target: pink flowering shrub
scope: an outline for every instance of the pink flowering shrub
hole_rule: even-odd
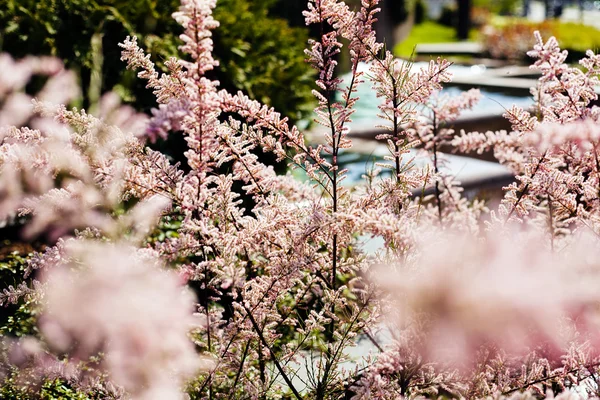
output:
[[[456,133],[448,125],[480,98],[476,89],[451,99],[438,92],[451,78],[448,61],[438,60],[417,71],[385,50],[372,31],[379,1],[363,0],[355,10],[338,0],[310,0],[304,14],[307,24],[318,24],[324,35],[308,43],[307,60],[317,71],[315,120],[328,131],[321,145],[307,145],[303,132],[275,111],[243,95],[224,92],[205,74],[219,65],[211,56],[214,0],[184,0],[175,18],[183,27],[183,59],[167,60],[168,74],[160,75],[133,37],[122,42],[122,58],[155,93],[159,105],[147,121],[106,96],[97,116],[64,106],[75,94],[69,75],[56,61],[0,59],[8,73],[0,76],[0,221],[23,224],[24,238],[44,238],[49,246],[28,259],[23,281],[0,292],[0,305],[27,302],[38,310],[37,335],[5,342],[1,372],[11,381],[32,382],[58,378],[88,393],[109,398],[204,398],[391,399],[409,397],[524,398],[597,396],[600,339],[598,237],[600,233],[598,130],[599,111],[595,105],[600,59],[590,51],[579,68],[569,67],[554,38],[545,43],[539,35],[531,55],[543,75],[533,92],[537,110],[509,109],[506,114],[513,131]],[[342,185],[347,173],[338,162],[340,154],[353,146],[349,128],[359,84],[371,84],[381,101],[379,109],[389,154],[379,167],[389,169],[392,177],[367,176],[364,183],[351,188]],[[492,151],[516,176],[498,209],[490,210],[483,201],[467,199],[455,178],[446,171],[441,147],[451,144],[462,151]],[[185,167],[146,147],[144,140],[183,134],[188,147]],[[308,183],[277,174],[254,154],[258,148],[306,172]],[[21,90],[32,73],[47,75],[49,80],[33,102]],[[336,75],[337,55],[348,48],[353,77],[346,86]],[[413,165],[410,150],[419,147],[432,161],[420,168]],[[367,252],[363,242],[367,236],[382,241],[376,252]],[[352,348],[369,342],[374,351],[353,357]],[[156,235],[156,228],[173,222],[171,235]],[[242,196],[253,199],[248,209],[242,208]]]
[[[53,351],[69,352],[71,361],[85,360],[101,351],[105,354],[100,365],[108,371],[115,382],[136,398],[178,398],[183,378],[191,376],[202,367],[202,360],[196,356],[193,344],[186,334],[193,327],[202,325],[201,321],[193,321],[193,298],[189,292],[182,290],[179,277],[155,264],[158,258],[153,254],[144,254],[144,250],[123,246],[119,247],[86,240],[67,242],[61,257],[45,282],[47,287],[44,291],[45,312],[39,322],[41,334],[47,341]],[[73,264],[84,264],[83,269]]]

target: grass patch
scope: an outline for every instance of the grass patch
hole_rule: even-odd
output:
[[[584,53],[588,48],[596,52],[600,49],[600,31],[593,27],[570,22],[568,23],[556,23],[555,30],[554,32],[561,47],[573,51]],[[543,38],[546,40],[549,38]]]
[[[455,28],[439,24],[432,21],[426,21],[418,25],[414,25],[408,37],[403,41],[395,46],[393,50],[394,54],[399,57],[408,58],[413,54],[414,49],[417,44],[426,43],[436,43],[457,42],[456,32]],[[469,37],[473,37],[477,34],[473,30]]]

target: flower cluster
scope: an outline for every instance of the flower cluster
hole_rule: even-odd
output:
[[[383,49],[374,32],[378,0],[362,0],[356,10],[339,0],[310,0],[304,15],[307,24],[317,24],[322,35],[309,43],[306,60],[317,70],[315,121],[325,127],[325,137],[313,145],[277,111],[240,93],[221,91],[207,73],[218,66],[211,54],[214,0],[184,0],[174,17],[183,27],[181,50],[186,58],[167,61],[168,73],[160,75],[133,37],[124,40],[122,56],[155,93],[159,105],[141,132],[143,118],[119,106],[111,94],[102,100],[99,117],[61,105],[75,95],[69,76],[56,61],[0,59],[0,65],[16,71],[0,78],[0,221],[23,226],[24,239],[43,239],[48,247],[28,259],[22,283],[2,289],[0,304],[32,304],[38,308],[37,335],[11,344],[0,373],[18,370],[64,380],[117,398],[183,398],[184,387],[191,398],[283,398],[310,399],[437,397],[491,398],[570,397],[570,390],[596,395],[599,357],[597,285],[600,271],[595,250],[600,232],[598,137],[598,107],[591,105],[600,73],[600,58],[589,51],[581,69],[569,67],[554,38],[545,43],[538,34],[532,54],[542,75],[534,92],[537,110],[508,109],[513,131],[455,134],[450,124],[480,98],[476,89],[450,99],[438,91],[451,77],[447,60],[432,61],[419,71]],[[349,127],[356,102],[356,87],[368,80],[377,94],[389,153],[381,167],[392,170],[391,178],[368,176],[364,184],[348,188],[339,156],[353,147]],[[483,201],[464,198],[459,182],[443,170],[442,147],[452,145],[465,152],[490,150],[517,175],[497,209],[490,212]],[[188,146],[183,167],[142,142],[182,134]],[[307,183],[277,173],[256,155],[261,151],[306,172]],[[50,76],[34,103],[21,91],[32,73]],[[337,54],[348,50],[352,77],[346,87],[338,77]],[[408,156],[415,147],[429,154],[431,162],[417,168]],[[351,349],[367,340],[376,350],[369,355],[352,360]],[[369,252],[364,242],[368,237],[379,239],[378,248]],[[76,371],[75,365],[95,365]]]
[[[86,360],[100,352],[106,354],[100,362],[115,383],[137,398],[179,398],[182,379],[191,376],[203,366],[186,334],[195,325],[203,325],[192,317],[194,305],[192,295],[182,288],[178,277],[157,265],[157,257],[134,248],[121,245],[104,244],[86,240],[78,240],[67,244],[61,252],[59,261],[54,265],[46,265],[48,272],[45,280],[44,300],[45,310],[39,321],[41,333],[51,349],[59,353],[69,352],[71,361]]]

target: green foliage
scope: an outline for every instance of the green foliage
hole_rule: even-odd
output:
[[[8,376],[4,378],[0,385],[0,398],[5,399],[31,399],[35,398],[35,393],[28,386],[21,383],[19,378],[17,369],[15,367]]]
[[[449,27],[455,27],[457,23],[457,19],[458,17],[457,13],[457,9],[455,5],[444,5],[440,16],[437,21],[440,24]]]
[[[0,244],[0,292],[11,285],[15,288],[22,280],[28,258],[33,250],[29,245],[18,243],[13,243],[7,240],[3,240]],[[23,301],[16,305],[11,305],[0,307],[0,335],[4,336],[8,335],[18,337],[29,335],[37,333],[36,323],[37,307],[33,302],[27,301]]]
[[[35,385],[24,379],[15,368],[1,383],[0,388],[0,398],[5,399],[18,399],[63,400],[84,400],[101,399],[102,397],[96,394],[86,393],[76,389],[63,379],[57,378],[51,379],[47,379],[39,385]]]
[[[50,400],[104,400],[121,398],[118,386],[112,384],[108,385],[107,375],[97,369],[102,355],[83,361],[71,366],[80,373],[75,375],[70,378],[60,377],[56,371],[40,374],[40,370],[33,358],[21,359],[18,366],[14,365],[10,359],[10,344],[5,341],[0,341],[0,399],[27,400],[31,399]],[[67,362],[66,359],[58,362]]]
[[[26,255],[22,255],[22,250],[8,240],[5,240],[0,243],[2,246],[2,254],[0,254],[0,282],[4,283],[9,282],[14,285],[15,285],[21,281],[23,270],[24,272],[24,265],[26,261]]]
[[[62,399],[69,400],[87,400],[90,398],[85,394],[77,391],[70,387],[67,383],[62,380],[57,378],[53,380],[47,380],[43,385],[40,392],[40,398],[46,400]]]
[[[3,325],[0,326],[0,335],[5,336],[9,335],[17,337],[22,337],[31,335],[35,335],[38,333],[37,324],[37,318],[38,310],[37,305],[29,301],[27,301],[19,305],[15,312],[7,316],[6,321]]]
[[[575,58],[579,59],[589,48],[595,52],[597,52],[600,47],[600,31],[594,27],[572,22],[564,22],[552,21],[551,23],[554,34],[561,45],[562,48],[569,50],[570,53],[576,52]]]
[[[99,94],[114,89],[138,109],[147,111],[155,105],[154,97],[132,71],[125,71],[118,45],[128,34],[135,33],[141,45],[153,56],[153,60],[161,67],[166,59],[177,54],[181,28],[170,16],[179,7],[179,0],[0,0],[0,49],[17,57],[28,55],[54,55],[64,60],[68,68],[78,71],[84,93],[82,106],[87,107],[96,100]],[[312,106],[310,67],[305,63],[302,51],[307,41],[307,28],[290,28],[285,20],[273,18],[268,14],[269,8],[277,8],[277,0],[254,1],[248,0],[220,0],[214,15],[222,24],[215,33],[215,56],[221,63],[222,69],[216,72],[222,87],[232,90],[243,90],[251,96],[268,104],[297,120],[307,115]]]
[[[423,0],[417,0],[414,7],[415,19],[414,17],[415,24],[420,24],[424,22],[427,18],[427,6]]]
[[[406,3],[412,3],[411,1],[403,0],[396,0],[391,2],[388,7],[390,8],[386,11],[390,13],[392,23],[399,24],[405,21],[408,17],[409,13],[408,9],[409,9],[411,4]]]
[[[313,97],[310,90],[314,82],[313,71],[304,60],[303,50],[308,40],[308,30],[303,28],[290,28],[285,20],[269,17],[269,9],[276,6],[278,2],[274,0],[255,1],[243,0],[219,0],[213,16],[222,24],[214,33],[214,40],[216,57],[220,62],[216,77],[221,83],[221,87],[231,91],[242,90],[251,97],[271,106],[296,121],[310,114],[313,107]]]
[[[472,6],[474,7],[483,8],[494,14],[509,15],[513,15],[516,9],[518,4],[521,3],[521,0],[497,0],[493,1],[485,0],[472,0]]]
[[[163,242],[168,239],[178,237],[177,231],[181,227],[183,216],[178,214],[173,214],[171,215],[166,215],[161,218],[158,224],[153,231],[152,231],[147,239],[147,243]]]
[[[121,91],[129,95],[129,99],[135,102],[139,109],[149,109],[153,104],[152,94],[145,90],[142,83],[136,83],[135,74],[131,72],[124,72],[123,64],[120,60],[120,48],[116,45],[132,32],[137,33],[143,46],[157,56],[157,62],[176,54],[176,32],[170,16],[175,6],[175,1],[137,0],[92,1],[88,0],[0,0],[0,26],[6,27],[1,33],[2,51],[8,52],[18,58],[29,54],[40,55],[55,55],[63,60],[68,68],[78,71],[84,91],[83,105],[87,107],[90,101],[90,92],[104,92],[118,85]],[[92,71],[95,67],[101,72],[100,89],[92,87]],[[101,39],[97,51],[101,52],[101,58],[97,57],[92,48],[92,38]],[[103,66],[94,65],[94,61],[103,60]]]

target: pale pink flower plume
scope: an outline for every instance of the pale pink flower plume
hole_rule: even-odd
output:
[[[559,253],[551,251],[542,236],[514,231],[507,235],[500,235],[490,232],[483,238],[451,232],[427,235],[417,243],[416,251],[410,261],[390,269],[381,268],[375,278],[388,294],[390,302],[388,317],[402,329],[414,328],[415,324],[422,327],[420,353],[425,360],[450,363],[455,366],[470,366],[482,346],[489,346],[514,354],[522,354],[544,344],[558,357],[574,338],[559,326],[572,324],[579,328],[579,334],[597,344],[600,339],[598,332],[598,314],[595,309],[600,297],[596,288],[600,282],[600,267],[598,263],[597,240],[585,235]]]
[[[177,274],[163,269],[158,259],[137,252],[135,248],[121,245],[104,244],[90,241],[76,241],[69,245],[65,254],[71,261],[67,264],[57,265],[45,273],[44,302],[44,311],[40,319],[41,333],[51,348],[70,355],[72,359],[83,359],[102,353],[102,364],[113,380],[136,398],[145,399],[170,398],[183,398],[179,389],[184,380],[211,364],[197,354],[187,332],[199,323],[193,318],[194,298],[186,288],[181,286]]]

